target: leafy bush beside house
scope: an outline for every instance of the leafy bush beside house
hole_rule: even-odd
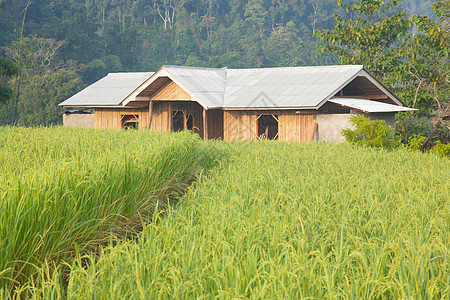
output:
[[[442,144],[441,141],[438,140],[435,144],[430,150],[431,153],[434,153],[441,156],[446,156],[450,157],[450,144]]]
[[[355,115],[350,117],[350,120],[355,127],[355,130],[349,129],[345,129],[341,131],[346,141],[361,146],[366,146],[378,148],[394,149],[401,145],[399,141],[393,138],[394,136],[394,129],[389,126],[387,126],[385,122],[381,120],[372,120],[362,115]]]
[[[350,121],[354,125],[355,129],[348,129],[342,130],[342,134],[347,142],[360,146],[365,146],[377,148],[394,149],[401,147],[403,145],[400,141],[400,139],[394,136],[394,129],[387,125],[381,120],[372,120],[362,115],[355,115],[350,117]],[[407,149],[411,151],[426,150],[425,146],[427,139],[424,135],[416,134],[409,138],[407,143],[405,145]],[[450,144],[443,143],[439,140],[436,140],[431,148],[428,148],[429,152],[443,156],[450,156]]]

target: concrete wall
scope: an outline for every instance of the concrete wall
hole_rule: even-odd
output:
[[[394,130],[395,128],[395,113],[371,113],[373,114],[369,114],[368,117],[373,120],[384,120],[388,126],[391,126]]]
[[[95,128],[95,115],[93,114],[64,114],[63,117],[63,122],[64,126],[70,127],[87,128]]]
[[[314,120],[318,125],[318,130],[316,136],[316,140],[320,141],[335,142],[343,142],[344,140],[341,134],[342,129],[352,128],[352,124],[350,123],[349,118],[352,114],[316,114]]]
[[[350,122],[349,119],[352,114],[317,114],[314,121],[318,124],[318,132],[316,136],[316,140],[320,141],[335,142],[342,142],[345,140],[341,134],[342,129],[354,128]],[[392,126],[390,127],[395,128],[395,113],[375,113],[371,114],[362,114],[373,120],[381,120],[385,121],[387,125]]]

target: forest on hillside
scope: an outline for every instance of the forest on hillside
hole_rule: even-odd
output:
[[[57,124],[61,122],[56,104],[110,72],[129,71],[155,71],[165,64],[178,65],[237,68],[339,64],[338,54],[318,52],[318,46],[322,43],[312,34],[316,31],[333,28],[335,22],[334,13],[349,18],[353,16],[337,5],[335,0],[177,0],[2,0],[0,4],[0,44],[2,56],[9,58],[19,64],[20,80],[11,75],[10,85],[15,87],[16,102],[12,101],[0,105],[0,124],[16,124],[28,126]],[[408,15],[417,14],[432,15],[431,0],[406,0],[384,15],[391,15],[404,9]],[[357,0],[348,0],[348,4],[355,4]]]
[[[19,38],[22,21],[25,17],[24,36],[33,38],[52,39],[53,47],[58,47],[56,59],[84,65],[82,75],[85,82],[92,82],[108,72],[123,71],[146,71],[158,69],[162,64],[192,65],[214,67],[260,67],[337,64],[336,57],[317,52],[317,39],[312,36],[313,31],[332,27],[334,23],[333,14],[346,13],[336,5],[335,0],[251,0],[247,1],[231,0],[216,1],[210,0],[89,0],[80,1],[42,0],[3,0],[0,9],[0,46],[7,47]],[[398,9],[404,8],[411,13],[431,14],[431,1],[407,0]]]

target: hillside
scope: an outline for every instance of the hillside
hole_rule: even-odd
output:
[[[28,0],[3,0],[0,6],[0,47],[5,47],[18,38],[22,21],[25,16],[24,36],[34,36],[63,42],[56,57],[45,57],[50,59],[86,65],[82,76],[88,84],[109,72],[124,71],[153,71],[165,64],[190,65],[214,67],[262,67],[330,64],[338,62],[336,57],[318,53],[317,48],[318,42],[312,35],[313,31],[332,27],[334,22],[332,15],[336,13],[343,14],[333,0],[269,1],[260,0],[238,1],[173,0],[167,1],[158,0],[136,1],[46,1],[40,0],[31,2],[27,9]],[[431,14],[431,1],[407,0],[402,4],[409,14]],[[358,2],[354,0],[348,3]]]

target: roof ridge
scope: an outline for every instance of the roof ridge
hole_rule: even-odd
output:
[[[315,68],[319,69],[320,68],[335,68],[354,67],[360,69],[364,69],[364,65],[326,65],[322,66],[318,65],[320,66],[302,66],[282,67],[278,67],[258,68],[247,68],[225,69],[228,71],[233,71],[238,70],[236,71],[259,70],[273,70],[290,69]]]
[[[106,75],[121,75],[126,74],[124,75],[131,74],[143,74],[156,73],[154,72],[148,71],[150,72],[111,72]]]
[[[302,66],[280,67],[273,67],[251,68],[229,68],[225,67],[223,68],[201,67],[190,66],[170,65],[163,65],[164,68],[176,68],[185,69],[206,70],[219,70],[232,71],[239,70],[237,71],[243,70],[241,71],[252,70],[269,70],[286,69],[290,69],[313,68],[336,68],[353,67],[361,69],[365,68],[364,67],[364,65],[357,65],[348,64],[344,65],[324,65],[306,66]]]
[[[163,68],[173,68],[188,69],[205,70],[228,70],[225,68],[219,68],[203,67],[187,66],[169,65],[163,65]]]

